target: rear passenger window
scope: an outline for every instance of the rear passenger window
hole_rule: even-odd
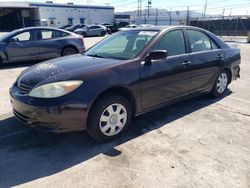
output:
[[[213,51],[215,49],[219,49],[218,45],[214,42],[211,40],[210,39],[212,46]]]
[[[209,37],[203,33],[199,31],[191,30],[187,30],[187,34],[189,38],[192,52],[197,52],[206,51],[214,49],[218,49],[218,46],[212,41],[211,41]]]
[[[42,37],[40,38],[45,39],[51,39],[52,37],[52,31],[46,30],[42,31],[41,32]]]
[[[185,42],[182,30],[174,30],[176,31],[171,31],[165,34],[155,46],[153,49],[154,50],[167,50],[168,56],[172,56],[182,54],[184,54],[186,50],[185,49]]]
[[[39,38],[44,39],[49,39],[63,37],[68,35],[68,33],[63,32],[55,30],[42,30],[41,29]]]

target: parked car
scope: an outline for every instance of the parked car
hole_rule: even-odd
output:
[[[27,28],[15,30],[9,33],[0,36],[0,63],[5,63],[25,61],[36,60],[41,60],[54,58],[56,57],[70,55],[83,52],[85,50],[83,38],[80,36],[70,32],[64,30],[46,27],[29,27]]]
[[[129,26],[129,23],[125,21],[121,21],[119,22],[115,22],[115,24],[116,24],[118,28],[122,28],[127,26],[128,24]]]
[[[200,28],[185,26],[173,26],[171,27],[155,27],[147,28],[139,27],[135,29],[119,32],[109,36],[85,52],[85,54],[55,59],[34,66],[21,73],[10,90],[10,98],[14,113],[17,118],[34,128],[54,132],[61,132],[81,130],[86,130],[95,140],[110,140],[119,136],[127,129],[132,117],[166,105],[198,95],[209,93],[215,97],[222,97],[231,82],[239,77],[240,67],[240,49],[231,48],[213,34]]]
[[[101,25],[105,26],[107,29],[107,33],[110,34],[111,34],[117,31],[117,28],[111,23],[105,23]]]
[[[153,27],[155,25],[149,24],[143,24],[139,25],[139,27]]]
[[[77,25],[72,25],[68,27],[64,28],[64,29],[68,31],[73,32],[77,29],[83,28],[87,25],[83,24],[79,24]]]
[[[61,26],[60,29],[64,29],[72,26],[72,24],[66,24],[68,25]]]
[[[250,43],[250,30],[247,35],[247,42]]]
[[[106,35],[106,31],[102,26],[98,25],[88,25],[90,26],[85,26],[85,27],[80,29],[76,29],[74,32],[77,34],[84,36],[82,37],[93,36],[104,36]]]
[[[129,24],[131,25],[128,25],[124,27],[117,29],[120,31],[128,30],[134,28],[138,27],[138,26],[134,24]]]

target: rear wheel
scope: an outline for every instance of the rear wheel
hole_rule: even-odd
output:
[[[215,97],[222,97],[224,94],[228,86],[229,82],[229,75],[227,71],[225,70],[223,70],[218,76],[214,84],[213,89],[211,93],[212,96]]]
[[[65,48],[64,48],[62,52],[62,56],[66,56],[70,55],[77,54],[77,50],[73,47],[67,47]]]
[[[105,30],[104,32],[103,30],[100,35],[103,36],[107,35],[106,34]]]
[[[100,141],[107,141],[112,140],[121,135],[127,128],[131,120],[132,113],[131,106],[127,99],[122,96],[118,94],[108,94],[110,95],[105,95],[96,101],[91,110],[88,123],[87,130],[87,131],[91,137],[92,136],[95,140]]]

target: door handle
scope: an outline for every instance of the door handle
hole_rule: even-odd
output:
[[[191,61],[185,61],[181,64],[188,66],[187,65],[191,64]]]
[[[218,54],[217,57],[217,59],[223,59],[223,55],[222,54]]]

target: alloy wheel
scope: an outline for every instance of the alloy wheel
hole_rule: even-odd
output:
[[[225,90],[227,86],[228,82],[227,74],[223,72],[223,73],[220,74],[217,80],[216,86],[218,93],[223,93]]]

